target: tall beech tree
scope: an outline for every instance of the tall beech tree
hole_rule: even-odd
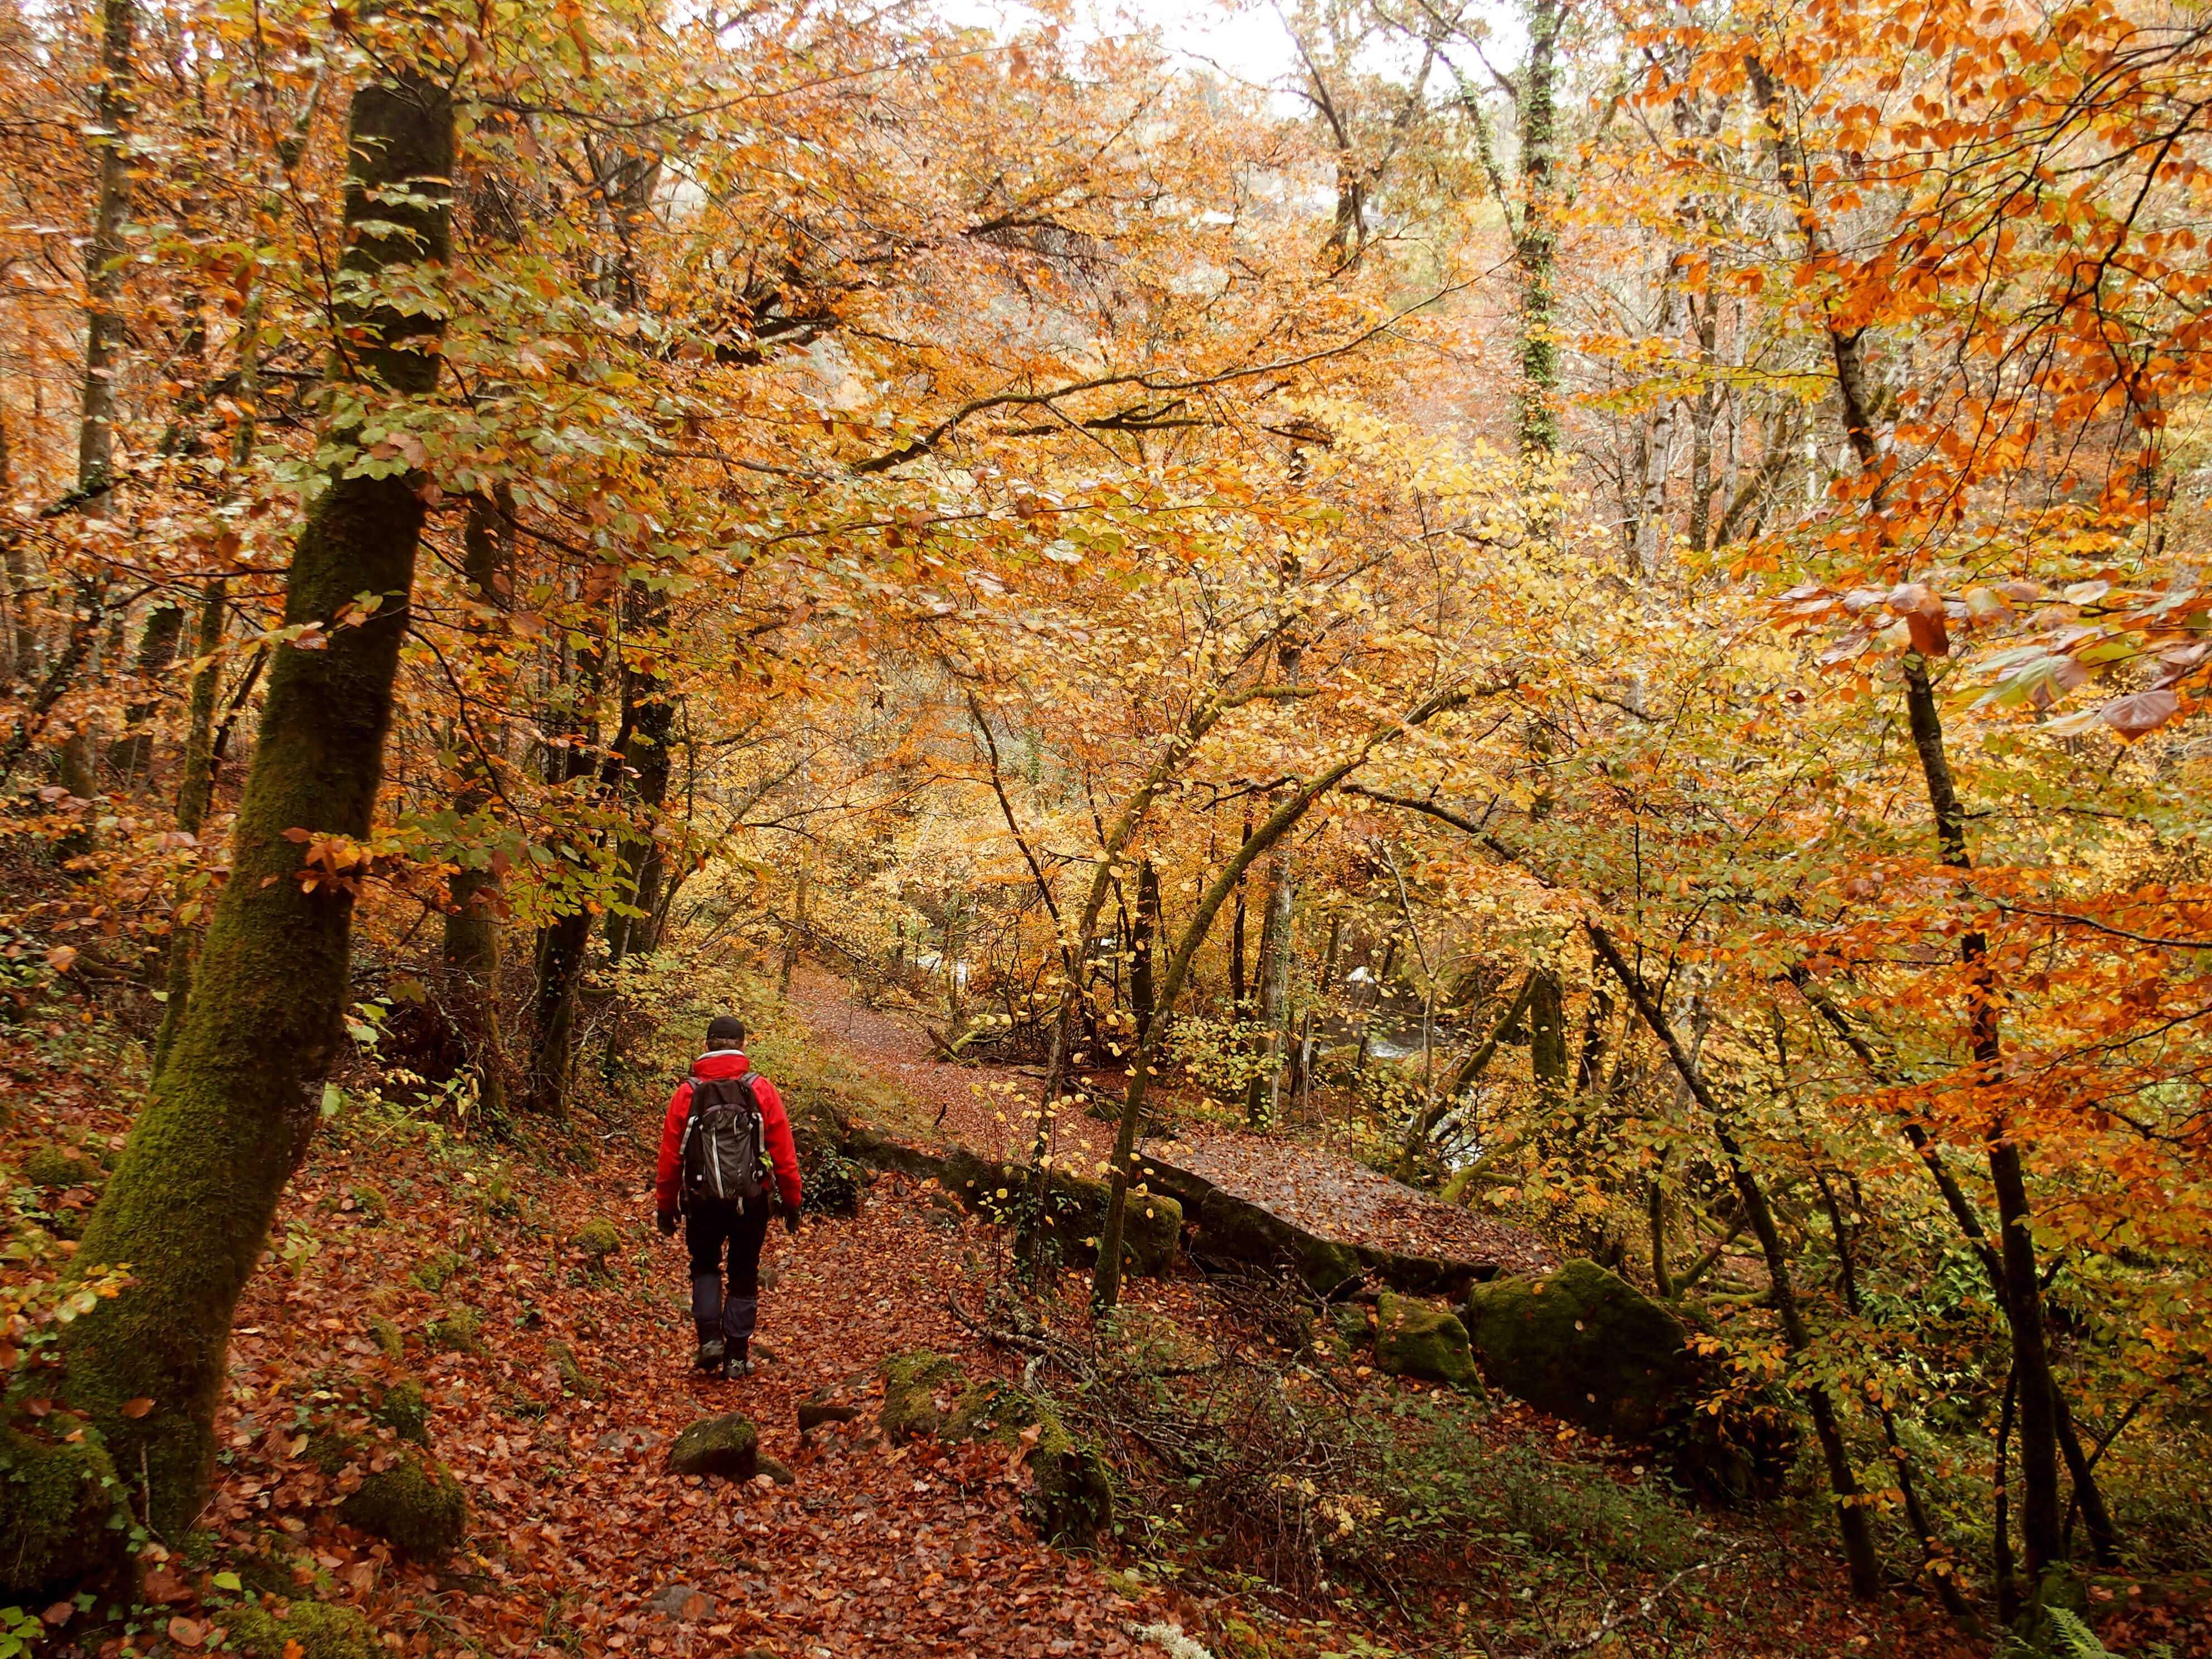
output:
[[[381,453],[436,387],[456,135],[449,83],[425,68],[380,66],[354,92],[347,123],[346,244],[338,270],[331,411],[323,434],[330,470],[301,531],[285,585],[285,622],[301,634],[276,653],[234,833],[232,873],[211,915],[189,1012],[82,1243],[84,1264],[129,1263],[134,1283],[70,1330],[69,1394],[100,1425],[118,1469],[129,1471],[149,1526],[180,1536],[203,1502],[234,1304],[259,1259],[276,1202],[319,1120],[322,1080],[343,1040],[355,897],[373,860],[368,848],[426,501],[407,460]]]

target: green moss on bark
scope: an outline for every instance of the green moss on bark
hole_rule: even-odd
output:
[[[99,1423],[118,1468],[143,1472],[154,1529],[180,1537],[204,1501],[231,1324],[238,1298],[260,1259],[277,1202],[317,1124],[322,1080],[342,1043],[356,870],[351,848],[370,833],[425,501],[403,466],[369,457],[362,409],[392,405],[395,425],[437,385],[441,359],[422,338],[441,326],[439,316],[350,305],[340,311],[349,341],[332,377],[349,385],[320,441],[337,461],[307,508],[285,582],[284,624],[319,630],[320,648],[274,647],[261,723],[234,832],[232,870],[209,922],[186,1015],[76,1259],[81,1271],[129,1262],[136,1284],[69,1328],[67,1394]],[[402,67],[356,89],[349,118],[344,270],[369,292],[385,273],[447,258],[455,119],[446,87]],[[359,626],[335,623],[364,594],[380,597]],[[124,1404],[143,1397],[156,1402],[142,1418],[124,1415]],[[313,841],[326,848],[315,867],[303,862]]]

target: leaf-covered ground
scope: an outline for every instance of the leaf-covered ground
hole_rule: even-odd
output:
[[[1045,1547],[1018,1515],[1020,1480],[1002,1449],[887,1444],[872,1421],[877,1361],[921,1346],[958,1355],[975,1376],[1007,1369],[1005,1358],[976,1349],[948,1312],[947,1296],[988,1267],[988,1234],[894,1177],[878,1182],[859,1218],[813,1221],[794,1238],[773,1231],[760,1341],[768,1363],[744,1382],[707,1382],[693,1372],[684,1252],[650,1225],[653,1108],[641,1101],[635,1121],[603,1135],[599,1167],[589,1171],[418,1134],[394,1122],[348,1117],[326,1135],[283,1204],[267,1263],[239,1309],[205,1559],[158,1561],[147,1583],[162,1606],[93,1651],[216,1651],[234,1597],[210,1587],[216,1564],[273,1559],[300,1595],[357,1604],[413,1654],[775,1652],[1127,1653],[1130,1627],[1170,1610],[1160,1591],[1120,1595],[1098,1564]],[[432,1445],[468,1488],[471,1527],[462,1554],[437,1566],[408,1562],[331,1514],[358,1474],[325,1475],[310,1459],[316,1431],[349,1419],[348,1391],[410,1377],[425,1387]],[[667,1443],[699,1418],[735,1410],[758,1423],[763,1455],[787,1467],[793,1484],[675,1477],[665,1468]],[[54,1073],[15,1123],[11,1163],[33,1145],[118,1142],[126,1120],[85,1078]],[[799,1436],[796,1406],[819,1390],[864,1407],[860,1419]],[[595,1218],[614,1226],[621,1244],[598,1271],[575,1240]],[[80,1210],[90,1191],[23,1196],[27,1204]],[[564,1344],[583,1378],[564,1380],[556,1355]]]
[[[113,1623],[65,1638],[100,1659],[216,1653],[228,1642],[240,1598],[216,1577],[243,1569],[252,1587],[360,1607],[392,1648],[413,1655],[1148,1655],[1138,1626],[1182,1625],[1224,1655],[1239,1608],[1273,1601],[1273,1659],[1378,1652],[1390,1611],[1337,1591],[1291,1606],[1261,1586],[1129,1576],[1134,1556],[1085,1559],[1043,1546],[1020,1516],[1021,1476],[1001,1448],[889,1444],[873,1423],[878,1360],[919,1346],[957,1354],[971,1376],[1013,1375],[1019,1358],[972,1339],[946,1303],[975,1306],[1003,1264],[1001,1240],[929,1188],[886,1176],[854,1219],[812,1220],[795,1239],[775,1233],[761,1336],[769,1363],[744,1382],[705,1382],[692,1374],[683,1254],[649,1224],[654,1099],[643,1095],[608,1120],[585,1120],[531,1148],[456,1141],[393,1117],[349,1110],[325,1134],[283,1205],[265,1265],[240,1307],[221,1429],[216,1488],[198,1540],[174,1558],[149,1548],[144,1604]],[[1437,1654],[1945,1655],[1963,1652],[1911,1599],[1873,1611],[1850,1607],[1826,1552],[1791,1519],[1683,1515],[1675,1524],[1716,1566],[1672,1583],[1626,1559],[1583,1564],[1573,1646],[1543,1645],[1510,1620],[1518,1592],[1498,1582],[1413,1651]],[[337,1519],[333,1506],[359,1475],[319,1469],[310,1443],[324,1426],[359,1427],[356,1391],[411,1376],[425,1387],[432,1445],[469,1491],[467,1543],[443,1563],[413,1563]],[[6,1044],[17,1088],[6,1160],[61,1144],[98,1155],[128,1127],[112,1054],[68,1057],[76,1034],[54,1028]],[[741,1485],[668,1474],[666,1445],[690,1422],[735,1409],[757,1420],[764,1454],[788,1470]],[[1486,1447],[1576,1459],[1591,1478],[1627,1482],[1644,1471],[1630,1453],[1575,1449],[1573,1431],[1503,1401],[1482,1425]],[[1129,1287],[1137,1306],[1200,1328],[1200,1288],[1189,1278]],[[37,1191],[9,1182],[18,1232],[88,1204],[90,1188]],[[799,1437],[796,1407],[811,1395],[860,1407],[856,1419]],[[1363,1370],[1344,1380],[1387,1408],[1428,1396]],[[578,1237],[597,1219],[612,1227],[617,1246],[596,1269]],[[1621,1623],[1608,1645],[1581,1641],[1607,1604]],[[2139,1609],[2132,1632],[2166,1634],[2159,1609]],[[1662,1589],[1655,1619],[1638,1599]]]

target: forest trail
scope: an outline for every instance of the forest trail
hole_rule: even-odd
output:
[[[1139,1650],[1130,1627],[1174,1615],[1171,1595],[1121,1581],[1144,1599],[1125,1599],[1095,1561],[1048,1548],[1018,1516],[1023,1480],[1003,1448],[888,1443],[874,1425],[874,1367],[886,1356],[923,1347],[953,1355],[976,1377],[1012,1368],[961,1330],[946,1305],[990,1257],[990,1234],[894,1175],[878,1181],[857,1218],[811,1218],[796,1237],[771,1230],[757,1375],[740,1382],[708,1382],[694,1374],[684,1251],[652,1226],[653,1136],[661,1101],[641,1097],[601,1128],[597,1169],[561,1168],[368,1115],[342,1116],[284,1197],[266,1265],[240,1305],[219,1424],[216,1487],[201,1522],[215,1534],[215,1559],[161,1561],[147,1583],[167,1623],[137,1639],[181,1658],[219,1648],[235,1597],[214,1583],[213,1568],[260,1562],[250,1584],[358,1607],[409,1654],[820,1655],[867,1652],[1122,1655]],[[360,1478],[317,1468],[311,1440],[327,1427],[362,1433],[358,1397],[412,1378],[425,1390],[429,1444],[468,1491],[467,1541],[443,1564],[417,1563],[336,1520],[335,1504]],[[763,1455],[787,1466],[793,1484],[678,1477],[666,1469],[667,1446],[691,1422],[737,1410],[757,1424]],[[52,1078],[15,1129],[118,1142],[128,1123],[94,1073]],[[855,1420],[798,1433],[798,1403],[822,1392],[862,1408]],[[620,1241],[597,1268],[579,1236],[602,1221]]]
[[[812,1659],[848,1654],[1162,1656],[1137,1632],[1163,1625],[1204,1634],[1242,1616],[1239,1601],[1199,1578],[1189,1590],[1120,1571],[1141,1557],[1087,1558],[1046,1547],[1020,1513],[1024,1479],[1002,1446],[889,1443],[876,1425],[880,1360],[922,1347],[954,1356],[971,1377],[1012,1376],[1021,1360],[967,1332],[947,1301],[976,1307],[1004,1267],[1003,1239],[924,1184],[882,1175],[856,1218],[811,1218],[796,1237],[773,1231],[765,1264],[759,1372],[741,1382],[706,1382],[693,1373],[684,1252],[653,1227],[652,1175],[663,1081],[637,1091],[556,1144],[598,1146],[597,1159],[448,1135],[392,1109],[355,1101],[332,1122],[283,1200],[266,1264],[240,1304],[216,1436],[221,1455],[201,1542],[174,1559],[151,1554],[133,1652],[183,1659],[222,1649],[240,1612],[234,1571],[260,1592],[358,1607],[397,1651],[426,1659],[528,1655]],[[1777,1520],[1697,1533],[1725,1570],[1701,1595],[1717,1654],[1857,1653],[1904,1632],[1827,1601],[1832,1566],[1778,1529]],[[424,1390],[428,1445],[468,1492],[467,1538],[449,1559],[416,1561],[340,1521],[337,1507],[361,1474],[317,1467],[318,1435],[372,1433],[362,1413],[379,1391],[412,1380]],[[129,1127],[106,1060],[87,1051],[64,1064],[21,1038],[0,1045],[26,1088],[9,1140],[112,1147]],[[670,1474],[668,1446],[692,1422],[735,1410],[757,1425],[763,1456],[783,1468],[742,1484]],[[1644,1473],[1522,1406],[1499,1401],[1478,1431],[1488,1446],[1573,1458],[1601,1484]],[[1194,1330],[1218,1311],[1195,1276],[1128,1283],[1123,1304]],[[1347,1597],[1324,1624],[1277,1621],[1282,1654],[1340,1651],[1360,1616]],[[925,1097],[976,1082],[971,1072],[907,1059],[884,1072]],[[797,1407],[810,1397],[857,1407],[854,1419],[799,1433]],[[1361,1384],[1418,1411],[1423,1387],[1361,1371]],[[1081,1283],[1071,1279],[1051,1319],[1081,1336]],[[890,1042],[859,1009],[838,1042]],[[1783,1619],[1802,1638],[1778,1646],[1759,1633]],[[1914,1640],[1889,1650],[1949,1654],[1948,1643]],[[601,1260],[586,1241],[602,1223],[614,1243]],[[1484,1628],[1480,1612],[1451,1653]]]
[[[1318,1237],[1407,1255],[1495,1264],[1507,1273],[1540,1272],[1558,1264],[1558,1257],[1543,1242],[1521,1229],[1438,1201],[1325,1145],[1185,1120],[1171,1139],[1146,1140],[1140,1150],[1270,1210]],[[1011,1161],[1026,1160],[1038,1081],[1024,1070],[938,1061],[917,1016],[902,1017],[862,1005],[844,981],[808,964],[793,975],[791,1000],[817,1036],[862,1066],[896,1083],[919,1102],[941,1113],[939,1133],[977,1152]],[[1102,1160],[1112,1140],[1112,1125],[1079,1117],[1060,1128],[1060,1151]],[[1117,1092],[1121,1073],[1093,1068],[1083,1075]]]

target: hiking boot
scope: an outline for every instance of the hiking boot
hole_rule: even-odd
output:
[[[724,1363],[721,1374],[726,1380],[738,1380],[751,1375],[757,1369],[757,1364],[740,1349],[729,1356]]]
[[[724,1364],[726,1352],[725,1341],[718,1338],[709,1340],[701,1344],[695,1357],[695,1367],[701,1371],[713,1373],[720,1370]]]

